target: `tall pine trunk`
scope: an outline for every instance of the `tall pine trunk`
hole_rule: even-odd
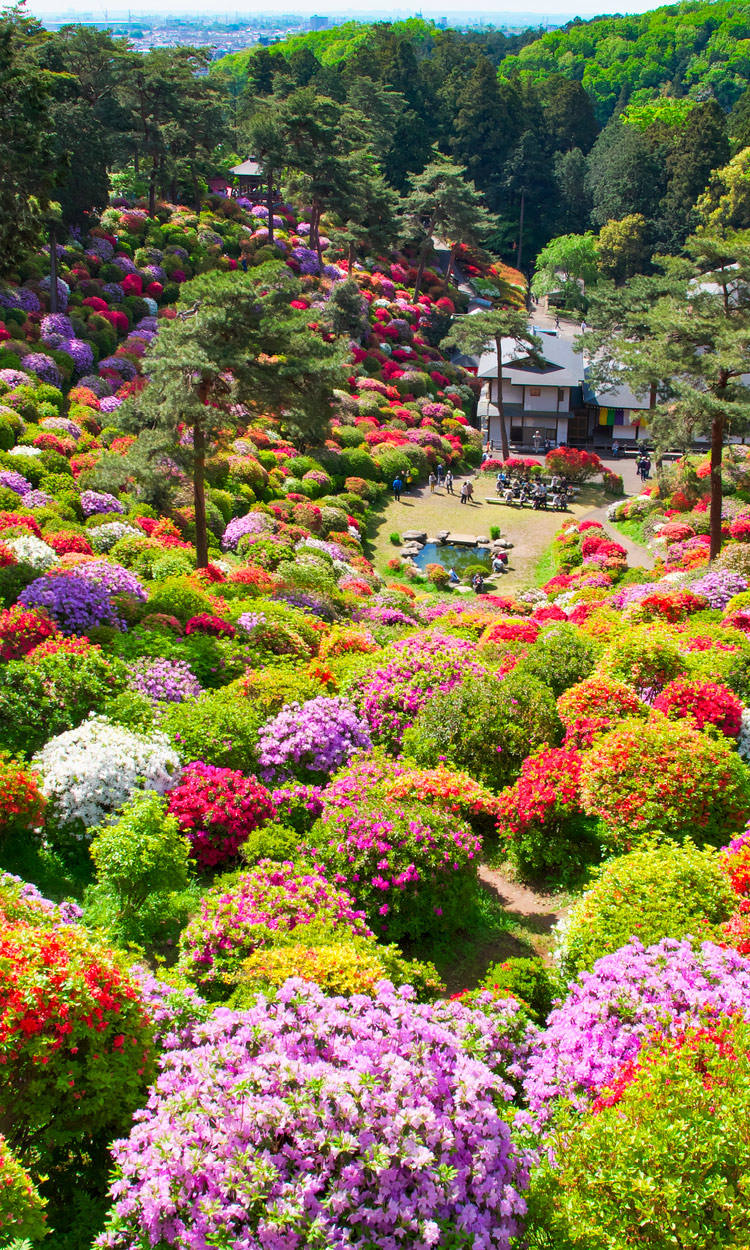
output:
[[[503,461],[509,460],[509,447],[506,423],[504,409],[504,403],[502,391],[503,383],[502,352],[502,336],[496,336],[495,340],[498,365],[498,397],[497,402],[500,424],[501,442]],[[488,440],[489,438],[489,416],[488,418]]]
[[[268,241],[269,245],[273,245],[274,235],[274,227],[273,223],[274,207],[273,182],[273,172],[269,171],[268,175],[267,192],[268,231]]]
[[[194,452],[193,475],[194,502],[196,537],[195,541],[197,569],[206,568],[209,562],[208,551],[205,488],[205,458],[206,448],[205,431],[202,420],[195,421],[193,432],[194,436]],[[207,389],[202,385],[200,392],[202,402],[207,403]]]
[[[149,210],[149,216],[153,218],[155,216],[156,194],[156,186],[159,169],[159,163],[158,158],[154,155],[153,163],[149,178],[149,192],[148,196]]]
[[[421,285],[426,264],[427,255],[430,244],[430,238],[428,235],[420,251],[416,278],[413,297],[413,303],[417,302],[421,289]]]
[[[444,283],[444,287],[446,294],[448,290],[458,248],[458,243],[454,243],[451,248],[448,267],[446,273]]]
[[[721,475],[725,420],[723,416],[713,418],[711,429],[711,452],[710,471],[711,493],[710,516],[710,545],[709,556],[712,561],[720,553],[722,533],[722,480]]]
[[[521,271],[523,236],[525,209],[525,189],[521,195],[519,229],[519,233],[516,258],[516,268]]]

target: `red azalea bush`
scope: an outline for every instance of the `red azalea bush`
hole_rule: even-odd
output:
[[[698,843],[719,846],[745,825],[750,815],[750,772],[724,740],[715,740],[701,733],[687,720],[673,723],[660,715],[651,721],[627,720],[597,742],[585,756],[581,774],[581,788],[584,811],[602,819],[606,844],[617,853],[637,848],[643,838],[658,831],[681,842],[689,837]]]
[[[40,526],[34,517],[16,512],[6,511],[0,511],[0,531],[22,527],[26,529],[37,538],[42,538]]]
[[[745,634],[750,634],[750,610],[743,610],[731,613],[721,621],[722,627],[734,628]]]
[[[728,737],[737,739],[740,735],[743,706],[740,700],[727,686],[709,681],[696,680],[690,681],[676,680],[665,687],[654,702],[654,707],[672,720],[689,717],[701,731],[708,725],[712,725]]]
[[[82,1146],[90,1136],[106,1133],[108,1139],[127,1129],[133,1111],[141,1104],[151,1073],[152,1042],[149,1022],[123,957],[96,942],[79,925],[34,926],[18,922],[0,927],[0,1106],[11,1129],[10,1142],[34,1140],[35,1149],[44,1152]]]
[[[669,521],[660,528],[658,534],[659,539],[667,541],[669,543],[682,542],[694,536],[695,532],[694,528],[686,522],[674,521]]]
[[[708,606],[708,602],[704,596],[698,595],[686,589],[667,591],[655,591],[646,596],[631,608],[632,619],[643,620],[661,619],[671,624],[682,620],[692,613],[703,610]]]
[[[276,817],[277,811],[269,791],[253,777],[247,777],[237,771],[196,762],[185,769],[178,785],[170,791],[168,798],[169,812],[176,817],[191,846],[192,853],[200,869],[212,868],[235,857],[240,846],[255,829]]]
[[[88,555],[94,554],[91,544],[83,535],[62,531],[45,536],[45,540],[58,556],[74,553]]]
[[[730,529],[731,537],[735,540],[741,542],[750,542],[750,516],[737,516],[731,524]]]
[[[509,856],[522,876],[534,877],[578,867],[592,857],[593,844],[587,834],[586,823],[582,818],[579,788],[582,758],[578,751],[564,748],[556,749],[544,747],[524,760],[518,780],[499,797],[498,832]]]
[[[606,676],[596,673],[566,690],[557,700],[557,711],[566,730],[565,743],[582,749],[591,745],[595,735],[611,730],[622,717],[645,715],[646,707],[629,686]]]
[[[12,549],[2,542],[0,542],[0,568],[12,567],[14,565],[18,563],[17,559]]]
[[[539,635],[541,625],[533,620],[514,617],[515,618],[501,618],[491,623],[483,632],[479,641],[480,646],[493,643],[506,642],[521,642],[531,644],[535,643]]]
[[[553,474],[557,474],[575,482],[583,482],[601,473],[604,467],[599,457],[594,453],[567,447],[559,447],[548,452],[545,458],[545,463],[548,471]]]
[[[746,900],[740,905],[740,909],[728,920],[719,925],[720,942],[735,949],[742,955],[750,957],[750,903]]]
[[[535,622],[548,622],[552,621],[563,622],[568,622],[568,616],[563,610],[552,604],[553,605],[538,607],[533,610],[533,618]]]
[[[46,801],[40,788],[40,777],[17,760],[0,758],[0,844],[12,835],[34,829],[41,824]]]
[[[21,658],[46,639],[55,635],[58,627],[44,610],[28,609],[18,604],[0,612],[0,660],[7,661]]]
[[[228,622],[216,616],[204,612],[190,618],[185,625],[185,634],[200,633],[216,637],[233,637],[236,632],[235,627]]]

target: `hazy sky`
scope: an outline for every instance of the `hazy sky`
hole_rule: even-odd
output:
[[[287,14],[308,15],[313,13],[339,18],[404,18],[420,12],[427,18],[447,17],[449,21],[470,22],[481,20],[500,25],[536,24],[544,20],[558,25],[575,16],[588,17],[611,13],[641,13],[660,6],[657,0],[629,0],[619,5],[613,0],[523,0],[523,7],[515,10],[493,6],[490,0],[470,0],[458,9],[455,0],[432,0],[410,8],[396,0],[379,5],[371,0],[344,0],[332,5],[323,0],[267,0],[250,4],[241,0],[207,3],[203,0],[132,0],[130,10],[133,19],[143,14],[150,16],[205,15],[280,15]],[[28,0],[27,10],[41,16],[65,17],[73,22],[78,17],[104,21],[105,13],[110,21],[127,18],[128,6],[126,0],[79,0],[75,8],[66,0],[58,4],[51,0]]]

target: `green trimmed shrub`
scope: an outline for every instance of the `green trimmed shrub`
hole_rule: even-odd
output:
[[[678,939],[690,935],[702,940],[710,936],[710,927],[726,920],[735,908],[736,901],[725,874],[720,867],[718,852],[709,846],[700,851],[689,839],[681,845],[669,840],[652,843],[608,862],[594,871],[592,883],[576,901],[557,931],[557,959],[566,978],[573,979],[582,972],[591,970],[596,961],[637,937],[646,947],[668,937]]]

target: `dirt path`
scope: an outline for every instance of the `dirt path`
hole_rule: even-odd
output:
[[[480,888],[502,908],[509,922],[507,929],[489,929],[486,936],[475,937],[467,944],[458,943],[447,958],[440,960],[440,970],[450,994],[478,986],[492,966],[512,958],[540,956],[546,964],[551,961],[552,928],[567,910],[554,895],[538,893],[530,888],[513,882],[494,869],[481,865],[479,869]]]

